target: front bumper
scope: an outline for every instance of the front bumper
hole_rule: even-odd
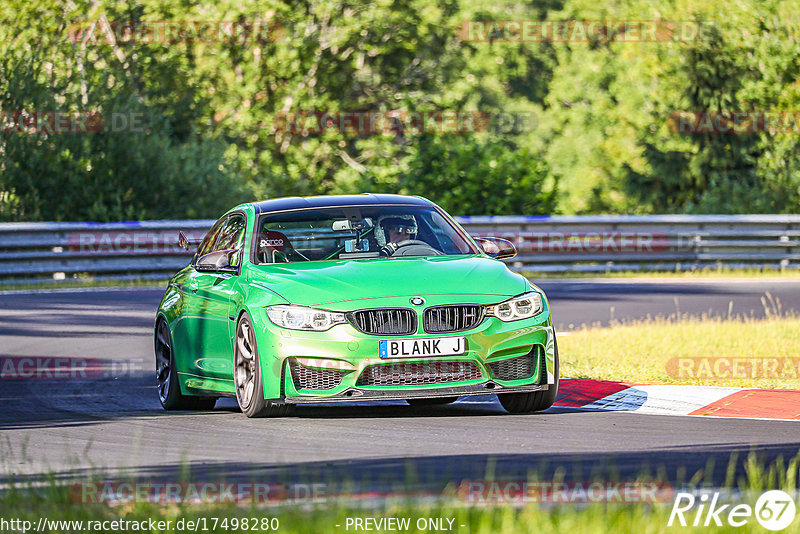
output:
[[[541,314],[529,319],[506,323],[489,316],[473,330],[449,334],[428,334],[419,329],[418,333],[402,338],[427,338],[465,336],[466,353],[454,356],[430,358],[379,358],[378,341],[392,337],[364,334],[348,324],[338,325],[325,332],[296,331],[278,327],[271,323],[262,309],[254,313],[264,315],[255,323],[264,327],[256,330],[266,399],[281,399],[286,403],[350,402],[360,400],[398,400],[402,399],[481,395],[503,392],[530,392],[546,390],[554,381],[554,333],[550,321],[549,310],[545,309]],[[367,384],[359,380],[368,368],[401,364],[417,365],[411,376],[419,376],[419,369],[429,369],[430,365],[468,367],[472,370],[467,380],[454,380],[453,375],[440,382],[425,379],[423,383],[403,383],[402,379],[391,384]],[[338,369],[336,380],[325,385],[326,389],[299,388],[292,376],[292,365],[313,361],[318,368]],[[535,358],[530,374],[520,379],[504,379],[496,372],[498,362],[527,356]]]

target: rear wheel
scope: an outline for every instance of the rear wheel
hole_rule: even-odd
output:
[[[161,319],[158,323],[155,335],[156,376],[159,399],[164,409],[169,410],[208,410],[213,409],[217,399],[212,397],[185,396],[181,393],[176,370],[174,354],[170,331],[165,320]]]
[[[498,394],[498,399],[505,410],[510,413],[519,414],[547,410],[554,404],[557,395],[559,379],[559,357],[557,344],[554,333],[554,384],[550,384],[548,390],[525,393],[514,393]]]
[[[459,397],[436,397],[432,398],[416,398],[406,399],[407,403],[412,406],[423,406],[444,405],[452,403],[457,401]]]
[[[255,336],[249,314],[243,313],[238,323],[234,351],[234,379],[237,401],[241,410],[247,417],[254,418],[283,416],[288,414],[291,406],[283,403],[279,404],[264,398],[263,382]]]

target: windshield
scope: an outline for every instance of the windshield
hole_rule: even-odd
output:
[[[362,206],[323,208],[274,214],[264,214],[259,218],[255,252],[255,263],[259,264],[365,258],[478,254],[478,252],[438,210],[428,207],[391,205],[387,206]]]

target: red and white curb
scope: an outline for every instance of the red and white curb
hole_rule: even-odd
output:
[[[559,384],[559,392],[555,406],[574,408],[590,411],[630,411],[643,414],[701,416],[800,421],[800,390],[773,390],[727,387],[669,385],[640,385],[627,383],[581,379],[562,379]]]

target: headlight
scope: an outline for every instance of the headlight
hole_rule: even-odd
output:
[[[538,314],[543,310],[542,297],[538,292],[531,292],[513,298],[492,306],[487,306],[486,311],[486,316],[491,316],[496,317],[505,322],[519,320],[529,318]]]
[[[297,330],[304,330],[323,331],[328,329],[337,324],[347,323],[347,321],[344,313],[316,309],[307,307],[287,305],[272,306],[267,308],[267,314],[269,318],[275,325],[286,328]]]

